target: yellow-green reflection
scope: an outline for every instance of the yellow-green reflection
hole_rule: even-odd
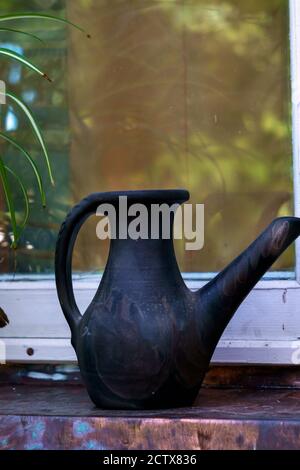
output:
[[[48,72],[54,81],[52,85],[10,62],[0,61],[0,78],[5,80],[12,91],[26,99],[37,115],[50,151],[56,182],[55,189],[46,183],[48,206],[45,212],[40,208],[36,184],[27,165],[8,145],[1,143],[1,151],[23,178],[30,189],[32,208],[30,223],[15,258],[9,250],[7,220],[2,216],[5,208],[0,192],[1,225],[0,250],[0,270],[35,273],[53,272],[53,258],[56,234],[69,207],[90,192],[124,189],[186,187],[190,191],[192,201],[206,204],[205,248],[199,252],[185,252],[183,243],[176,243],[177,255],[182,271],[218,271],[244,248],[274,217],[292,213],[292,187],[288,19],[288,0],[43,0],[1,0],[2,14],[28,10],[65,16],[86,28],[92,35],[91,41],[64,26],[37,22],[23,24],[24,28],[44,38],[46,46],[17,35],[0,34],[0,42],[23,48],[25,53]],[[108,245],[95,238],[95,220],[82,231],[75,252],[74,267],[81,271],[100,269],[104,266]],[[19,139],[39,164],[40,158],[38,146],[18,113],[15,122],[10,114],[10,136]],[[294,270],[294,251],[290,248],[272,268],[279,270]],[[6,130],[8,109],[1,106],[1,127]],[[21,196],[16,193],[16,202],[20,215],[23,208]]]
[[[184,252],[183,244],[177,244],[177,255],[182,271],[215,271],[220,269],[244,248],[274,217],[293,213],[292,194],[288,17],[288,1],[250,0],[123,1],[75,0],[67,2],[69,18],[85,25],[93,36],[88,45],[72,32],[70,44],[69,67],[69,102],[71,110],[72,145],[70,158],[74,201],[92,191],[126,189],[184,187],[190,190],[192,201],[206,203],[205,248],[199,252]],[[93,269],[104,264],[104,255],[92,229],[82,232],[76,251],[76,267],[81,270]],[[292,248],[275,264],[274,269],[293,269],[294,254]]]

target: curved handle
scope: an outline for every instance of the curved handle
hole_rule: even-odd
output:
[[[94,193],[85,198],[70,211],[62,225],[57,239],[55,257],[55,271],[57,292],[61,307],[71,330],[72,336],[72,343],[75,347],[76,339],[76,334],[79,323],[81,319],[81,315],[75,300],[72,282],[72,257],[74,245],[79,231],[84,222],[90,215],[95,213],[98,206],[103,202],[107,202],[109,193]]]

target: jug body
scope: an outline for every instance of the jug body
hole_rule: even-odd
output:
[[[111,239],[108,261],[97,292],[83,316],[78,311],[71,286],[71,268],[72,250],[79,228],[88,215],[95,212],[97,203],[114,200],[121,193],[98,193],[90,196],[73,209],[63,225],[57,242],[56,261],[56,275],[58,295],[72,333],[72,343],[76,352],[82,376],[90,396],[96,406],[103,408],[139,409],[172,407],[191,405],[196,397],[209,361],[196,344],[201,344],[197,331],[198,326],[195,319],[196,299],[183,282],[175,257],[172,238],[144,239]],[[128,192],[130,203],[143,202],[147,204],[164,201],[169,205],[187,200],[189,194],[183,190]]]
[[[180,397],[180,381],[177,376],[178,369],[177,358],[182,337],[187,334],[190,321],[189,314],[189,294],[183,286],[176,283],[169,272],[169,276],[159,275],[157,271],[144,273],[131,268],[117,271],[119,279],[117,283],[114,274],[116,267],[110,262],[94,300],[88,308],[80,323],[75,346],[82,375],[89,393],[93,401],[98,407],[138,409],[169,407],[171,402],[175,406],[191,403],[183,390]],[[198,392],[198,375],[195,394]],[[128,258],[129,266],[132,260]]]

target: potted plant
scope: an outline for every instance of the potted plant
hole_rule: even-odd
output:
[[[23,231],[28,221],[30,210],[29,200],[27,192],[26,184],[21,175],[17,172],[6,162],[5,156],[0,153],[0,179],[7,208],[6,216],[8,217],[12,232],[11,241],[11,248],[16,249]],[[51,166],[51,161],[43,133],[33,112],[23,99],[12,91],[6,88],[5,83],[1,81],[0,94],[0,102],[5,105],[7,102],[20,110],[25,119],[28,123],[40,146],[44,164],[47,170],[47,174],[50,180],[52,185],[54,185],[54,178]],[[51,15],[28,12],[4,15],[0,16],[0,38],[2,33],[13,33],[29,37],[36,41],[43,42],[41,38],[30,32],[25,31],[15,26],[19,21],[27,20],[32,21],[36,20],[46,22],[53,22],[64,23],[73,27],[84,33],[89,37],[81,27],[63,18]],[[41,206],[46,207],[46,197],[42,175],[37,164],[20,140],[13,138],[0,128],[0,140],[5,141],[16,149],[27,161],[35,177],[40,197]],[[28,68],[38,75],[43,79],[52,82],[51,78],[36,64],[23,55],[7,47],[0,47],[0,60],[13,60]],[[24,203],[24,211],[21,218],[17,215],[14,200],[14,186],[11,181],[14,181],[21,191]],[[5,326],[8,322],[8,318],[5,312],[0,308],[0,328]]]

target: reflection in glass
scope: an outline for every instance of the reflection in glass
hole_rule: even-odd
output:
[[[293,213],[292,196],[288,16],[288,2],[284,0],[213,0],[168,0],[113,1],[99,0],[53,1],[53,12],[67,14],[70,20],[82,24],[93,36],[89,42],[75,31],[52,25],[46,54],[31,44],[32,56],[54,76],[55,82],[52,88],[23,70],[21,84],[16,85],[19,91],[36,90],[32,105],[40,116],[51,150],[56,179],[56,189],[48,188],[48,210],[44,212],[35,204],[30,226],[17,256],[16,268],[18,272],[51,272],[53,268],[53,248],[58,227],[68,207],[90,192],[123,189],[185,187],[190,191],[192,202],[205,203],[205,243],[204,250],[185,252],[183,243],[176,243],[177,257],[182,270],[186,272],[218,271],[254,239],[274,217]],[[95,238],[95,222],[90,222],[80,235],[75,251],[74,266],[78,271],[102,269],[108,246]],[[281,257],[273,268],[277,270],[294,270],[294,252],[292,248]],[[34,150],[36,145],[19,122],[19,130]],[[2,271],[12,269],[13,260],[2,264]],[[35,202],[37,191],[33,184],[32,197]],[[2,108],[1,120],[6,119]],[[12,150],[6,149],[13,159]]]

